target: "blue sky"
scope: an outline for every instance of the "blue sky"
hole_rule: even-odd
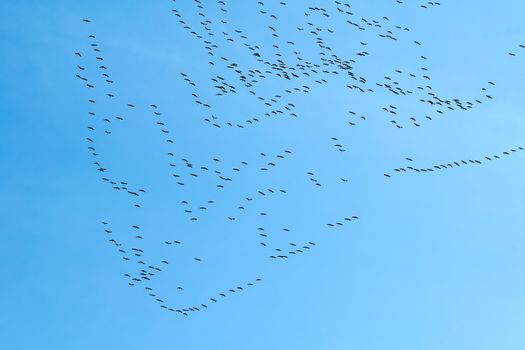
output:
[[[346,77],[337,76],[323,86],[310,81],[311,93],[292,96],[297,118],[286,116],[263,119],[252,128],[213,128],[202,120],[207,112],[193,102],[192,91],[211,104],[217,120],[241,122],[264,111],[246,91],[219,100],[210,84],[210,76],[232,74],[224,66],[211,67],[205,48],[180,26],[171,9],[177,8],[191,26],[198,27],[199,16],[192,1],[116,2],[51,0],[0,2],[0,75],[3,79],[0,96],[0,183],[3,199],[0,203],[0,271],[4,282],[0,291],[0,348],[5,349],[170,349],[176,346],[192,349],[321,349],[524,349],[525,280],[522,270],[525,256],[523,186],[524,152],[519,151],[497,160],[430,173],[396,173],[391,169],[406,166],[408,156],[417,168],[492,155],[525,145],[522,102],[525,31],[520,21],[525,5],[519,1],[443,1],[424,11],[417,2],[359,1],[351,4],[356,17],[382,19],[411,28],[395,43],[378,39],[370,30],[360,33],[341,21],[303,16],[306,7],[323,5],[289,1],[286,7],[267,1],[269,12],[281,14],[279,34],[292,37],[306,57],[319,58],[314,47],[294,29],[309,20],[336,30],[328,41],[341,57],[354,57],[364,39],[370,56],[356,64],[354,72],[372,81],[427,66],[434,92],[451,99],[471,100],[489,94],[494,98],[470,110],[448,112],[429,121],[422,117],[430,111],[415,99],[401,99],[386,93],[367,95],[348,90]],[[257,284],[187,317],[165,311],[138,286],[131,288],[122,274],[132,271],[109,241],[101,221],[109,221],[115,239],[134,245],[132,225],[139,225],[150,261],[170,258],[170,264],[152,285],[172,305],[194,305],[221,291],[261,278]],[[91,125],[100,131],[107,125],[86,115],[93,110],[100,116],[124,115],[125,122],[111,124],[111,136],[96,139],[110,174],[147,190],[142,207],[136,211],[129,196],[113,189],[102,180],[85,145]],[[221,193],[208,178],[189,179],[185,186],[177,186],[166,162],[169,148],[200,165],[225,169],[249,163]],[[96,68],[88,56],[90,34],[94,34],[115,81],[113,101],[97,91],[95,108],[86,101],[94,96],[76,77],[78,65]],[[271,53],[271,40],[253,2],[229,3],[229,33],[238,28]],[[262,226],[281,245],[314,241],[317,246],[301,255],[274,262],[260,246],[256,228]],[[181,209],[182,199],[198,206],[210,199],[217,201],[194,223]],[[153,120],[151,104],[156,104],[175,144],[168,145]],[[223,52],[244,67],[254,62],[242,47],[235,45]],[[271,78],[259,89],[266,95],[281,93],[287,82]],[[380,107],[396,104],[403,129],[394,127]],[[241,213],[237,207],[245,196],[257,196],[257,190],[267,191]],[[267,174],[257,169],[279,154],[286,156]],[[202,1],[212,19],[221,15],[215,2]],[[335,229],[325,225],[353,215],[360,218]],[[170,250],[161,242],[176,238],[183,242],[179,250]],[[350,111],[367,119],[349,127]],[[198,84],[194,90],[180,77],[181,71]],[[323,187],[314,186],[306,172],[312,172]],[[270,195],[266,189],[286,189],[287,193]],[[416,116],[422,127],[411,125],[408,117]],[[333,136],[347,151],[336,151]],[[203,258],[202,264],[195,264],[193,257]],[[421,49],[412,40],[422,41]]]

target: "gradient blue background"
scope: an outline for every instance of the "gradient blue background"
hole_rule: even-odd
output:
[[[263,349],[523,349],[525,345],[525,275],[523,271],[525,257],[523,183],[525,172],[523,153],[478,167],[467,167],[429,175],[408,175],[385,182],[381,174],[397,165],[408,153],[424,164],[481,156],[524,144],[523,104],[525,55],[509,58],[506,53],[525,41],[522,17],[525,7],[523,1],[442,1],[442,6],[425,12],[412,5],[403,12],[390,1],[374,1],[370,7],[387,8],[424,37],[434,70],[433,85],[465,95],[488,80],[495,80],[494,101],[466,114],[450,116],[421,130],[406,131],[401,142],[395,130],[379,131],[371,127],[355,134],[348,148],[357,148],[362,169],[355,177],[362,180],[353,203],[362,219],[349,233],[328,241],[312,254],[290,262],[285,269],[276,269],[259,287],[202,313],[184,319],[159,310],[151,301],[133,292],[121,278],[114,254],[99,231],[101,212],[113,194],[101,187],[85,148],[84,95],[74,77],[75,51],[85,36],[80,18],[96,19],[96,31],[121,70],[120,77],[126,77],[127,93],[153,96],[181,113],[193,114],[193,107],[173,99],[170,90],[184,93],[184,84],[171,82],[181,70],[191,69],[194,55],[205,55],[176,24],[170,12],[170,1],[0,1],[0,187],[1,191],[0,212],[0,349],[7,349]],[[323,89],[318,95],[338,99],[341,91]],[[309,112],[331,116],[330,103]],[[305,124],[303,133],[315,135],[318,131],[315,123]],[[345,198],[331,198],[333,206],[346,205]],[[378,52],[375,59],[387,58],[389,52]],[[299,136],[288,133],[289,142]]]

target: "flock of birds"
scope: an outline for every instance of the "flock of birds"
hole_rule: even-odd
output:
[[[229,129],[236,132],[258,127],[271,120],[299,122],[303,116],[298,102],[301,95],[309,95],[329,84],[339,84],[349,94],[391,102],[381,106],[373,105],[367,114],[349,109],[339,129],[356,128],[373,118],[379,118],[395,129],[418,128],[454,112],[464,112],[495,99],[489,90],[496,84],[490,80],[469,98],[448,95],[433,88],[431,64],[422,40],[414,36],[410,27],[393,23],[388,16],[365,17],[350,3],[336,0],[323,2],[323,7],[307,7],[297,12],[297,6],[283,1],[250,1],[243,5],[254,10],[254,21],[259,20],[255,37],[232,21],[234,9],[226,0],[181,2],[172,0],[172,18],[205,52],[207,68],[213,73],[204,81],[199,81],[188,72],[180,72],[180,79],[190,89],[188,94],[200,118],[194,128],[209,128],[218,135]],[[323,191],[328,187],[351,185],[349,172],[334,178],[324,177],[315,169],[293,167],[290,163],[298,151],[290,147],[259,152],[241,160],[234,160],[235,154],[216,155],[214,150],[208,158],[193,157],[178,142],[178,130],[171,127],[173,120],[154,102],[143,104],[121,97],[111,64],[106,58],[90,19],[83,19],[87,29],[87,44],[77,52],[76,77],[87,90],[87,147],[93,159],[94,169],[108,188],[122,195],[122,202],[131,208],[130,224],[115,224],[104,218],[102,225],[108,240],[125,263],[124,277],[130,287],[140,287],[163,309],[186,316],[205,309],[231,295],[248,290],[263,280],[259,276],[229,285],[199,300],[181,304],[171,293],[163,293],[156,280],[176,269],[181,273],[180,264],[207,264],[207,257],[199,254],[198,243],[183,251],[192,234],[173,233],[159,234],[138,223],[152,199],[148,197],[150,190],[140,185],[133,175],[123,176],[126,172],[113,162],[117,147],[109,141],[116,133],[119,138],[143,116],[148,123],[153,125],[162,144],[158,148],[162,154],[166,174],[179,198],[173,205],[192,226],[210,217],[229,223],[243,222],[243,230],[249,226],[253,232],[249,239],[266,259],[284,261],[312,250],[319,244],[317,240],[305,239],[301,232],[295,232],[292,221],[282,222],[272,210],[276,202],[294,192],[293,182],[303,180],[314,191]],[[400,45],[414,52],[414,65],[404,68],[398,67],[386,73],[370,74],[367,67],[374,46]],[[464,159],[421,167],[413,166],[414,160],[407,156],[406,164],[384,174],[385,179],[411,172],[424,173],[482,164],[524,151],[525,145],[474,159]],[[330,230],[360,220],[356,213],[346,213],[312,229],[316,231]],[[337,46],[339,32],[350,34],[357,47],[354,51]],[[341,137],[330,136],[329,143],[338,154],[347,154],[349,149]],[[270,186],[254,185],[243,180],[254,176],[267,178]],[[278,170],[287,177],[294,171],[292,183],[273,181]],[[429,1],[416,4],[423,10],[439,7],[442,3]],[[181,279],[174,287],[178,294],[188,291]],[[224,210],[211,211],[222,202],[229,214],[219,216]],[[152,247],[156,244],[163,245],[161,258]],[[222,195],[231,187],[240,186],[230,196]],[[244,107],[230,108],[235,100],[241,100]],[[290,26],[295,15],[301,23],[296,27]],[[404,1],[395,0],[392,6],[402,6]]]

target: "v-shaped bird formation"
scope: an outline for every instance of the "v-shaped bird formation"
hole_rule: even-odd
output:
[[[84,42],[75,52],[77,63],[75,74],[85,95],[86,144],[96,173],[104,186],[100,191],[111,191],[114,202],[108,203],[101,225],[108,243],[119,257],[123,280],[132,288],[139,289],[162,309],[184,316],[209,308],[239,294],[248,293],[263,281],[263,272],[272,266],[311,254],[325,241],[349,233],[362,220],[355,200],[338,206],[359,184],[353,180],[353,153],[352,136],[369,122],[381,123],[397,132],[422,129],[443,118],[455,118],[495,99],[492,90],[497,83],[489,78],[467,96],[433,88],[432,58],[426,51],[428,43],[406,23],[396,23],[385,13],[378,13],[365,2],[313,1],[317,6],[295,1],[198,1],[166,1],[170,6],[174,29],[203,54],[194,58],[194,71],[180,71],[176,77],[179,88],[172,98],[192,112],[179,115],[169,106],[128,94],[125,89],[127,82],[114,73],[119,64],[105,55],[104,38],[98,36],[96,20],[84,19]],[[393,182],[396,176],[444,171],[455,168],[477,166],[523,153],[525,145],[515,145],[505,150],[481,155],[475,159],[459,157],[444,163],[407,157],[397,168],[377,174],[381,181]],[[305,100],[319,106],[331,97],[322,95],[328,85],[349,98],[340,103],[341,115],[327,116],[302,105]],[[440,7],[442,3],[391,0],[393,10],[408,5],[424,12]],[[373,52],[384,48],[410,52],[410,60],[398,64],[389,57],[376,57]],[[525,46],[517,43],[516,49],[501,55],[506,59],[518,59]],[[323,160],[338,159],[333,170],[325,171]],[[303,144],[294,141],[304,133]],[[358,110],[352,100],[361,100]],[[325,127],[328,118],[333,127]],[[313,161],[314,152],[320,160]]]

